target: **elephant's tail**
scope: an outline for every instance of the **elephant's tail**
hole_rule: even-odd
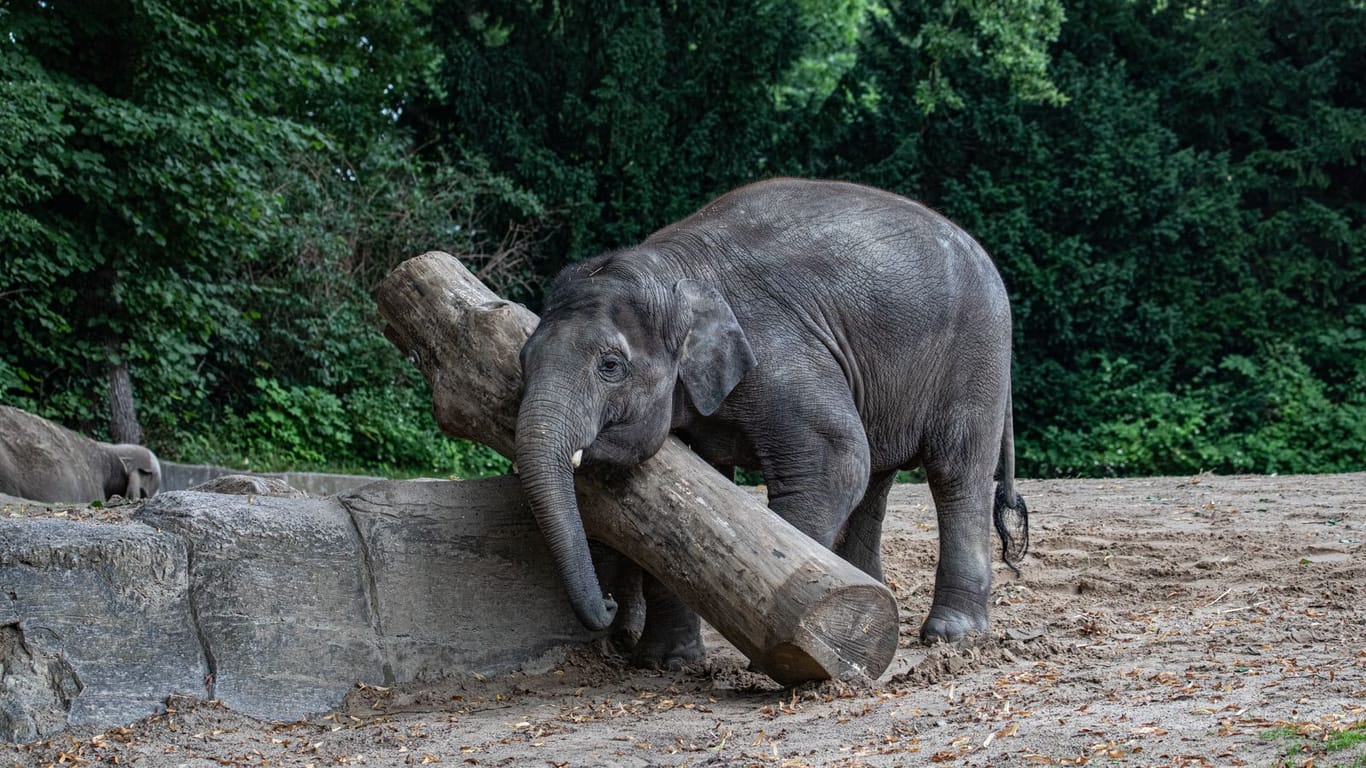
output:
[[[1028,510],[1024,500],[1015,490],[1015,460],[1013,430],[1013,405],[1011,396],[1008,392],[996,478],[997,482],[993,507],[993,519],[996,530],[1001,540],[1003,560],[1016,576],[1020,575],[1019,564],[1028,551],[1029,539]]]

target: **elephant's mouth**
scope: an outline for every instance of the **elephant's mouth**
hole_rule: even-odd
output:
[[[587,462],[602,463],[614,465],[636,465],[648,459],[658,452],[667,436],[667,432],[659,435],[641,435],[645,430],[630,425],[621,424],[604,427],[593,441],[583,452],[583,460]]]

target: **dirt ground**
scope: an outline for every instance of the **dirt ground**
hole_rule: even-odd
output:
[[[35,745],[0,747],[0,765],[288,766],[383,765],[562,766],[1013,766],[1046,765],[1189,766],[1366,766],[1366,473],[1348,475],[1027,481],[1020,484],[1032,511],[1033,548],[1020,578],[997,566],[992,636],[961,646],[922,647],[915,638],[930,598],[937,530],[924,486],[896,487],[884,539],[884,560],[902,610],[903,646],[891,668],[875,682],[782,688],[746,669],[745,659],[713,633],[706,665],[680,674],[629,669],[611,649],[572,653],[549,675],[453,680],[399,689],[357,688],[339,711],[305,722],[274,724],[247,719],[210,702],[172,702],[172,711],[126,728],[76,733]]]

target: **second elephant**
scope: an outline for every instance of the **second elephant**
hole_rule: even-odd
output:
[[[153,496],[160,487],[161,467],[156,455],[144,446],[100,442],[37,416],[9,406],[0,406],[0,493],[36,501],[82,503],[107,500],[115,495],[134,500]]]

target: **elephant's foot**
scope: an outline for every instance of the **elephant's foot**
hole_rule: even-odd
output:
[[[986,605],[953,607],[936,603],[932,608],[921,629],[920,635],[922,643],[929,645],[942,642],[956,642],[974,634],[984,634],[990,629]]]
[[[643,583],[645,602],[644,624],[632,655],[632,662],[636,667],[672,670],[679,670],[702,661],[705,656],[705,647],[701,634],[701,621],[699,615],[661,585],[658,581],[647,575]]]
[[[668,637],[651,637],[644,633],[637,643],[632,654],[632,665],[642,668],[677,671],[698,663],[705,658],[706,648],[699,631],[674,634]]]

